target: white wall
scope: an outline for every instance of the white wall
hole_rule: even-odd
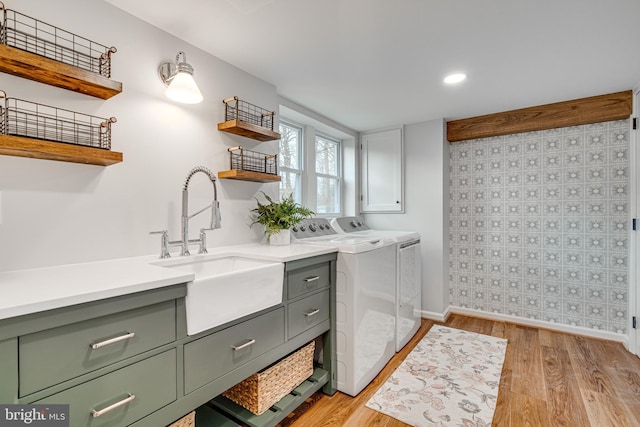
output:
[[[0,86],[9,96],[102,117],[115,116],[118,121],[112,128],[112,150],[124,153],[124,163],[106,167],[6,156],[0,156],[0,271],[159,253],[159,236],[147,234],[151,230],[169,229],[171,239],[179,239],[181,188],[189,169],[202,164],[216,172],[229,169],[227,148],[238,145],[268,153],[277,152],[277,142],[261,143],[242,137],[219,132],[216,124],[224,120],[222,99],[236,95],[245,100],[270,110],[278,111],[276,88],[100,0],[23,0],[7,2],[7,7],[95,41],[118,49],[112,60],[113,79],[123,83],[123,92],[106,101],[5,74],[0,74]],[[276,197],[278,185],[226,180],[218,180],[218,191],[222,214],[222,229],[208,232],[209,247],[262,240],[262,230],[257,227],[250,229],[250,210],[256,205],[253,197],[263,190]],[[174,59],[179,50],[185,51],[205,100],[199,105],[181,105],[164,98],[164,87],[157,76],[157,68],[161,62]],[[190,211],[210,203],[213,189],[203,174],[196,174],[190,184]],[[205,212],[191,221],[192,235],[209,220]]]
[[[448,308],[448,232],[447,225],[449,192],[448,187],[448,146],[444,134],[444,120],[438,119],[404,126],[403,134],[404,150],[404,190],[405,212],[396,214],[364,214],[367,224],[373,229],[406,230],[417,231],[421,234],[422,264],[422,302],[423,316],[440,319]]]

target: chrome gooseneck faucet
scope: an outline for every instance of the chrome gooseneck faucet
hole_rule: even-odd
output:
[[[152,232],[152,234],[162,234],[161,249],[161,258],[168,258],[170,255],[168,248],[172,246],[181,246],[180,256],[190,255],[189,245],[199,243],[199,254],[207,253],[206,246],[206,231],[221,228],[221,218],[219,204],[217,197],[217,193],[216,178],[213,172],[204,166],[197,166],[190,171],[187,176],[184,183],[182,193],[181,233],[181,240],[173,241],[169,241],[167,231]],[[207,205],[193,214],[189,215],[188,210],[188,189],[191,178],[198,172],[203,173],[208,176],[213,185],[214,193],[214,199],[211,205]],[[198,239],[189,239],[189,219],[211,208],[211,215],[210,228],[200,228],[200,235]]]
[[[190,255],[189,248],[189,243],[200,243],[200,248],[199,253],[206,253],[206,236],[205,231],[221,228],[221,219],[217,194],[216,178],[212,171],[205,167],[201,166],[197,166],[190,171],[186,177],[182,192],[182,207],[181,224],[182,244],[181,255]],[[191,215],[188,214],[188,187],[191,179],[198,171],[206,174],[212,182],[214,190],[214,199],[211,206],[206,206]],[[189,220],[199,214],[203,212],[211,207],[211,219],[209,228],[204,228],[200,230],[200,239],[189,240]]]

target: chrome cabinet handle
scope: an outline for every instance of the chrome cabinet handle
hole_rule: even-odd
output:
[[[232,346],[232,347],[234,351],[238,351],[248,347],[256,343],[256,340],[254,339],[250,339],[250,340],[243,344],[239,346]]]
[[[99,342],[91,343],[90,346],[93,349],[97,349],[113,344],[131,339],[135,336],[135,332],[131,332],[127,331],[125,334],[120,336],[109,339]]]
[[[320,277],[318,276],[313,276],[303,279],[306,283],[313,282],[319,280]]]
[[[305,317],[310,317],[315,315],[319,313],[320,311],[320,309],[313,309],[313,310],[304,314]]]
[[[91,414],[93,418],[96,418],[107,413],[131,402],[137,397],[134,394],[128,393],[128,397],[105,408],[101,410],[97,411],[94,409],[91,410]]]

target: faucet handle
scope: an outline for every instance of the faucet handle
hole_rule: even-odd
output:
[[[206,236],[206,231],[210,231],[215,229],[213,228],[201,228],[200,231],[200,235],[199,242],[200,244],[198,253],[200,254],[204,254],[208,253],[207,249]]]
[[[153,231],[148,233],[151,234],[161,234],[161,249],[160,258],[164,259],[165,258],[169,258],[170,254],[168,248],[169,245],[168,230],[163,230],[159,231]]]

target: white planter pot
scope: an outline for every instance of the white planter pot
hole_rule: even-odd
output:
[[[281,246],[290,244],[290,231],[289,229],[285,229],[271,235],[269,239],[269,241],[270,245]]]

